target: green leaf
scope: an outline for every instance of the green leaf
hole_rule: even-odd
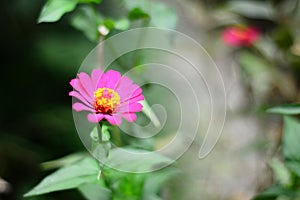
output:
[[[300,114],[300,104],[298,103],[296,104],[291,104],[279,106],[271,108],[268,109],[267,112],[270,113],[282,114],[291,115],[295,115]]]
[[[128,173],[116,170],[116,169],[105,167],[102,174],[105,178],[107,184],[108,182],[111,187],[110,187],[113,192],[113,198],[111,199],[118,200],[140,200],[142,195],[144,182],[146,177],[145,173],[138,174],[134,173]]]
[[[290,186],[292,183],[291,179],[291,175],[289,171],[285,165],[282,162],[275,158],[273,158],[269,163],[274,173],[277,180],[278,181],[283,185],[286,186]]]
[[[298,120],[294,118],[287,116],[285,116],[284,119],[283,139],[283,154],[286,159],[291,160],[300,160],[300,131],[299,133],[300,128],[300,124]]]
[[[98,143],[99,141],[98,129],[96,125],[92,130],[90,134],[90,136],[93,142]]]
[[[259,194],[251,200],[272,200],[277,199],[275,198],[282,195],[291,196],[295,194],[291,191],[282,187],[283,186],[277,185],[273,185],[260,194]]]
[[[177,16],[175,11],[171,8],[166,6],[165,4],[158,2],[152,2],[148,0],[124,0],[124,4],[126,8],[130,11],[129,14],[129,18],[134,19],[139,19],[143,18],[148,20],[148,16],[150,16],[150,25],[158,27],[173,29],[176,27],[177,20]]]
[[[260,1],[252,1],[246,0],[240,1],[237,0],[233,1],[228,1],[230,2],[226,5],[228,6],[227,8],[231,11],[247,17],[253,18],[272,19],[273,19],[275,15],[271,5],[266,2]]]
[[[107,19],[102,23],[106,26],[105,27],[111,30],[112,29],[115,27],[114,20],[108,19]]]
[[[135,8],[133,9],[129,12],[128,17],[131,20],[146,19],[150,19],[150,16],[145,12],[141,9],[139,8]]]
[[[87,183],[79,186],[78,189],[84,197],[88,200],[110,200],[111,198],[111,191],[104,187],[98,184],[91,183]]]
[[[175,175],[178,174],[179,171],[177,169],[173,168],[167,168],[154,172],[149,173],[146,179],[144,184],[143,199],[147,200],[154,199],[161,199],[156,195],[160,192],[166,181]]]
[[[99,4],[102,0],[78,0],[80,4],[81,3],[95,3]]]
[[[99,170],[99,166],[97,162],[92,158],[88,157],[80,161],[68,166],[62,168],[52,174],[51,174],[44,179],[36,186],[30,191],[23,196],[25,197],[39,195],[52,192],[57,191],[75,188],[84,183],[94,182],[97,181],[97,175]]]
[[[84,158],[84,156],[87,154],[83,153],[74,153],[58,159],[41,163],[42,168],[45,170],[49,170],[59,168],[64,166],[69,165]]]
[[[170,164],[174,162],[173,160],[169,158],[154,152],[139,149],[127,148],[116,148],[111,150],[109,155],[105,163],[106,164],[112,168],[118,169],[122,169],[122,171],[129,171],[133,172],[141,170],[142,171],[149,171],[153,170],[154,167],[161,164]],[[147,156],[143,156],[143,154],[147,154]]]
[[[299,177],[300,177],[300,163],[298,162],[290,161],[286,163],[287,167],[295,174]]]
[[[48,0],[46,4],[44,6],[42,10],[38,19],[38,23],[45,22],[55,22],[59,20],[64,14],[74,10],[78,2],[78,0]]]
[[[111,143],[109,142],[99,142],[101,143],[96,143],[93,150],[93,156],[97,158],[102,159],[108,157],[108,156],[110,153],[111,147]]]
[[[243,68],[249,75],[254,76],[259,75],[263,73],[268,73],[270,68],[270,65],[263,59],[247,51],[242,51],[238,56],[238,60],[240,64]]]
[[[145,10],[151,6],[151,2],[148,0],[123,0],[124,6],[129,10],[136,9],[134,8],[139,8]]]
[[[288,50],[292,46],[294,42],[294,38],[292,32],[289,28],[284,26],[280,26],[280,27],[276,29],[273,33],[272,37],[277,45],[281,48],[285,50]]]
[[[145,175],[143,174],[128,174],[128,173],[124,175],[121,175],[122,178],[120,178],[114,183],[118,186],[114,192],[114,196],[115,196],[120,199],[137,200],[139,200],[142,194],[144,181],[145,179]]]
[[[125,18],[121,18],[123,19],[116,20],[114,26],[115,24],[115,28],[121,30],[127,30],[129,27],[129,20]]]
[[[110,137],[109,127],[105,124],[103,124],[101,128],[101,132],[103,132],[101,134],[102,138],[102,142],[108,142],[110,140],[111,136]]]
[[[99,37],[98,28],[99,24],[100,26],[100,21],[102,20],[101,16],[96,13],[95,12],[90,6],[83,6],[77,9],[72,17],[71,21],[71,25],[77,29],[83,32],[83,33],[89,40],[93,42],[97,42]]]

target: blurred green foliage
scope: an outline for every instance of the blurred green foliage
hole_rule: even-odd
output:
[[[0,118],[0,177],[10,183],[10,190],[0,194],[0,199],[23,199],[22,195],[44,177],[50,174],[55,169],[73,171],[69,174],[56,171],[51,176],[58,175],[64,181],[69,180],[60,174],[76,177],[77,182],[72,181],[61,185],[56,185],[52,191],[57,191],[58,186],[62,189],[78,188],[78,190],[51,193],[51,187],[47,186],[45,195],[32,197],[27,199],[81,199],[85,197],[89,199],[111,198],[113,190],[116,199],[124,199],[124,195],[131,199],[137,199],[142,193],[150,199],[157,199],[162,185],[177,170],[162,171],[149,175],[124,174],[108,169],[105,174],[114,187],[109,189],[103,179],[94,180],[96,173],[93,173],[93,183],[77,177],[83,171],[77,170],[89,166],[80,156],[42,164],[51,171],[43,171],[39,163],[84,150],[74,127],[71,112],[71,101],[67,94],[70,89],[69,80],[74,77],[82,61],[98,41],[100,36],[98,28],[103,25],[110,30],[108,37],[126,29],[143,26],[158,26],[173,29],[176,25],[177,17],[173,10],[160,2],[129,0],[120,1],[98,0],[68,0],[55,1],[21,0],[15,1],[3,0],[0,7],[1,15],[2,73],[1,71],[2,108]],[[190,0],[202,4],[211,11],[209,16],[213,19],[212,27],[218,31],[226,26],[244,24],[259,28],[262,34],[261,40],[249,47],[237,49],[233,51],[245,77],[245,85],[254,97],[253,107],[257,109],[288,103],[299,102],[300,66],[300,40],[298,36],[300,32],[299,0],[254,0],[250,1]],[[282,138],[281,152],[269,162],[274,174],[274,184],[254,199],[299,199],[300,175],[299,150],[299,122],[297,118],[299,111],[299,104],[292,104],[269,109],[270,113],[285,114]],[[220,19],[216,17],[220,11],[227,17]],[[45,24],[41,22],[55,22],[59,23]],[[98,165],[90,165],[98,170]],[[146,146],[151,149],[151,145],[145,143]],[[47,178],[41,183],[47,184]],[[129,58],[124,62],[132,62]],[[285,115],[297,115],[292,117]]]
[[[261,187],[266,190],[252,198],[256,200],[261,199],[292,200],[300,199],[299,187],[300,181],[299,177],[300,167],[299,159],[300,153],[299,145],[300,141],[299,128],[299,104],[300,98],[299,94],[300,82],[300,41],[298,36],[300,32],[300,0],[250,0],[240,1],[236,0],[220,1],[204,1],[199,0],[198,2],[206,6],[213,13],[211,17],[216,23],[209,28],[215,31],[219,32],[225,28],[223,27],[240,26],[254,27],[260,30],[260,39],[247,46],[241,46],[230,49],[236,63],[240,66],[244,87],[248,91],[251,96],[250,103],[247,108],[249,112],[254,112],[264,120],[264,132],[269,132],[267,123],[273,119],[275,114],[279,114],[283,115],[283,128],[275,131],[279,133],[275,141],[269,141],[275,145],[273,154],[267,157],[268,163],[272,171],[271,186],[267,185]],[[265,111],[265,108],[269,108],[266,113],[260,111]],[[278,122],[278,116],[275,116]]]
[[[295,114],[297,112],[291,112],[292,109],[298,110],[300,105],[294,105],[290,107],[287,106],[270,109],[273,112],[277,112],[281,114],[285,114],[284,119],[283,137],[282,139],[281,154],[276,158],[274,157],[270,162],[270,166],[273,171],[275,179],[274,184],[268,188],[263,192],[255,197],[254,200],[275,199],[285,199],[290,200],[299,199],[300,195],[299,191],[300,183],[300,148],[299,144],[300,138],[299,132],[300,124],[299,120],[295,118],[287,115],[291,114]]]

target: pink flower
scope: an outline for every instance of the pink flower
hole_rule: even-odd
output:
[[[120,125],[124,117],[128,122],[133,122],[136,120],[136,116],[135,112],[140,112],[143,107],[138,101],[144,100],[144,96],[142,94],[142,89],[126,76],[122,76],[118,71],[108,70],[105,74],[101,69],[96,69],[91,72],[91,77],[87,74],[83,72],[79,73],[77,78],[71,80],[70,83],[74,90],[69,93],[69,95],[74,97],[80,101],[73,104],[73,110],[78,111],[86,111],[90,112],[87,116],[88,122],[97,123],[104,119],[113,125]]]
[[[222,36],[223,42],[230,46],[242,47],[243,46],[248,46],[255,42],[260,37],[260,33],[257,29],[252,27],[238,26],[233,26],[235,27],[230,27],[225,29],[222,34]]]

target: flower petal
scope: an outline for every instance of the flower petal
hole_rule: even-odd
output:
[[[94,96],[89,95],[82,85],[80,81],[78,80],[80,79],[72,79],[70,82],[70,83],[72,86],[74,90],[75,90],[83,97],[91,104],[93,104],[93,102],[92,97]]]
[[[70,93],[69,91],[69,96],[72,96],[76,98],[86,105],[92,107],[92,106],[91,102],[89,102],[81,95],[77,92],[75,91],[71,91]]]
[[[117,126],[121,125],[122,121],[122,119],[120,115],[104,115],[105,119],[107,119],[108,122],[113,125],[117,125]]]
[[[138,85],[134,86],[136,87],[136,89],[130,93],[128,92],[124,92],[123,94],[123,91],[120,95],[121,99],[121,103],[128,101],[130,99],[132,99],[136,97],[141,95],[142,91],[142,90]]]
[[[75,103],[74,103],[72,107],[73,109],[74,110],[78,112],[82,111],[86,111],[95,112],[95,110],[81,103],[77,102]]]
[[[142,110],[143,106],[139,103],[133,103],[131,104],[124,104],[119,107],[115,112],[116,113],[121,113],[136,112],[140,112]]]
[[[119,89],[115,91],[120,95],[121,101],[122,101],[136,96],[142,92],[142,90],[138,85],[134,84],[127,87],[128,88],[123,88],[123,90],[121,90],[118,88]]]
[[[121,104],[126,103],[130,104],[133,103],[141,101],[145,99],[144,96],[145,95],[140,94],[140,95],[127,99],[123,100],[121,103]]]
[[[121,74],[117,71],[112,70],[108,70],[106,73],[106,87],[111,89],[115,89],[120,80],[121,76]]]
[[[133,81],[126,76],[122,76],[119,81],[117,86],[116,87],[116,91],[118,92],[123,91],[129,88],[129,87],[133,85]]]
[[[132,122],[136,121],[137,117],[135,113],[123,113],[119,115],[121,116],[127,120],[128,122]]]
[[[74,88],[74,86],[76,82],[77,79],[75,78],[73,79],[69,82],[72,87]]]
[[[93,96],[94,89],[95,87],[94,88],[91,78],[84,72],[82,72],[78,74],[79,80],[85,90],[87,91],[88,95]]]
[[[106,82],[107,82],[106,78],[106,74],[104,73],[102,73],[98,79],[98,81],[96,87],[97,88],[102,88],[106,86]]]
[[[89,122],[96,123],[100,122],[104,117],[104,115],[103,114],[99,114],[91,113],[87,115],[87,118]]]
[[[98,83],[100,80],[103,74],[103,71],[100,69],[94,69],[91,74],[91,78],[94,86],[95,86],[94,90],[96,90]]]

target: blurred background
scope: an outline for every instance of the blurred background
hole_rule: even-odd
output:
[[[175,177],[167,183],[163,193],[164,199],[213,199],[244,200],[249,199],[269,186],[273,180],[272,172],[266,161],[277,152],[280,145],[282,121],[280,116],[266,114],[264,109],[277,105],[299,101],[300,40],[299,35],[300,13],[298,0],[277,0],[235,1],[207,0],[170,0],[162,2],[177,14],[169,23],[176,21],[175,29],[190,36],[202,44],[217,64],[224,80],[227,97],[227,119],[221,138],[213,152],[203,160],[198,160],[199,144],[195,143],[178,161],[176,165],[183,173],[179,176]],[[2,68],[1,76],[2,106],[0,120],[0,199],[23,199],[22,195],[49,173],[42,170],[39,163],[65,156],[74,152],[84,151],[84,148],[76,132],[72,116],[69,80],[76,76],[77,71],[87,54],[95,47],[96,43],[88,39],[71,25],[72,13],[68,13],[57,23],[36,23],[45,1],[33,0],[22,0],[14,1],[2,0],[0,8],[1,12],[1,20]],[[123,6],[119,1],[104,0],[97,8],[103,15],[113,17],[126,14],[117,11]],[[70,191],[57,192],[27,199],[83,199],[75,189]],[[155,16],[156,22],[164,21],[166,17],[159,12]],[[135,21],[131,27],[144,25]],[[247,29],[256,30],[249,35]],[[213,75],[207,79],[214,80]]]
[[[1,1],[1,22],[4,26],[1,28],[2,60],[3,71],[1,73],[1,91],[3,91],[2,100],[0,139],[0,177],[9,183],[1,186],[2,190],[0,195],[0,199],[23,199],[22,195],[41,179],[44,175],[38,163],[48,160],[61,157],[75,151],[80,151],[84,149],[74,127],[71,109],[71,100],[67,94],[70,89],[69,80],[76,75],[79,65],[94,45],[85,39],[83,35],[64,22],[55,24],[37,24],[37,18],[45,1],[24,1]],[[58,199],[65,198],[76,199],[77,194],[64,194],[55,194],[47,199]]]

